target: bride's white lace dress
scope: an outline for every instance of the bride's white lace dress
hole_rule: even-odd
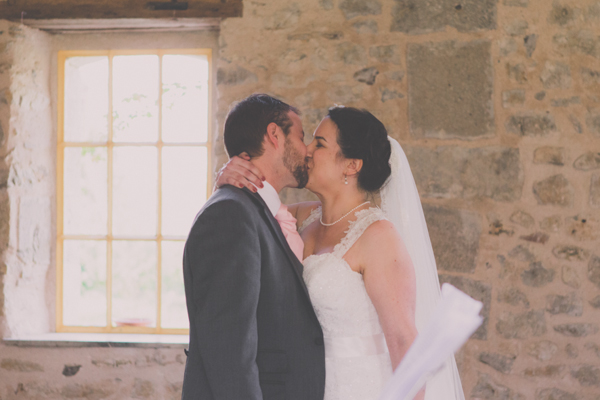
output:
[[[323,330],[325,343],[326,373],[325,400],[364,400],[377,399],[385,384],[391,376],[393,371],[386,343],[376,310],[367,293],[362,275],[352,270],[343,257],[346,253],[372,223],[386,218],[384,214],[379,208],[370,208],[355,213],[356,220],[351,223],[346,235],[331,253],[312,255],[304,260],[304,277],[315,311]],[[317,207],[300,227],[300,232],[321,217],[321,209]]]

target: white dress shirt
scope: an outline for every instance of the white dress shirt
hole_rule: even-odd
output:
[[[264,188],[257,188],[258,190],[257,192],[265,202],[267,206],[273,215],[274,217],[277,213],[281,205],[281,201],[277,192],[273,186],[269,183],[267,181],[263,181]]]

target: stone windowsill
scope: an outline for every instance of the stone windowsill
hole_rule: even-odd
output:
[[[113,347],[159,348],[187,348],[189,340],[189,335],[166,335],[144,334],[126,334],[104,333],[46,333],[44,334],[34,335],[17,338],[3,338],[2,343],[7,346],[28,347],[104,347],[108,348]]]

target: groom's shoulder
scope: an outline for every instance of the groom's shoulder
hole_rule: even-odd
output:
[[[199,215],[211,209],[221,209],[225,210],[230,209],[234,209],[245,210],[249,212],[255,209],[257,201],[249,191],[245,189],[241,189],[230,185],[225,185],[214,192],[207,201],[200,211]]]

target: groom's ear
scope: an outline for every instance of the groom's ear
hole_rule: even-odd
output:
[[[265,140],[269,143],[274,146],[275,149],[278,149],[280,145],[279,142],[279,136],[283,133],[280,128],[276,123],[272,122],[267,126],[267,131],[265,136]]]
[[[362,168],[363,164],[363,160],[359,159],[349,159],[348,162],[346,169],[347,171],[346,175],[350,176],[357,175],[360,171]]]

